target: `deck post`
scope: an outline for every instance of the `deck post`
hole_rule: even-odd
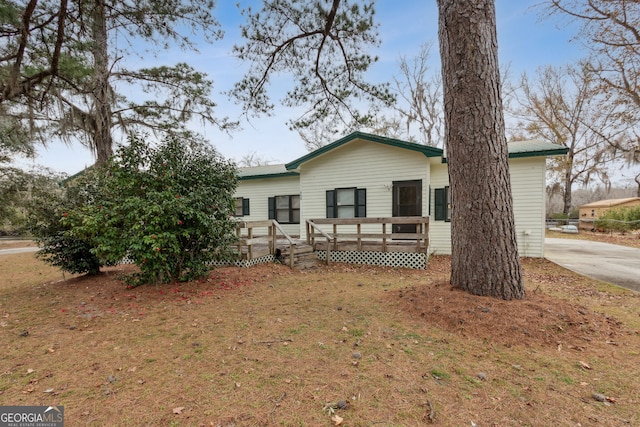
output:
[[[337,250],[337,238],[336,240],[337,232],[337,225],[335,222],[333,225],[333,240],[334,250]]]
[[[243,223],[239,222],[236,225],[236,236],[238,240],[237,247],[239,259],[243,259],[242,246],[242,224]]]
[[[290,268],[292,268],[293,270],[295,263],[295,244],[292,242],[290,242],[289,247],[289,258]]]
[[[382,251],[385,252],[387,251],[386,240],[387,242],[386,233],[386,223],[383,222],[382,225],[382,236],[383,234],[382,241]]]

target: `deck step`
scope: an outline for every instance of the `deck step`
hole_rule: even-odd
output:
[[[320,263],[315,252],[314,251],[312,246],[305,244],[296,244],[294,248],[294,267],[300,269],[316,268]],[[283,264],[290,265],[290,251],[288,246],[286,246],[281,248],[282,260]]]

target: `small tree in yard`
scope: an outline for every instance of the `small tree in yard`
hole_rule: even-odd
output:
[[[127,255],[140,269],[140,273],[131,278],[130,283],[136,285],[147,283],[163,283],[175,280],[191,280],[206,275],[208,261],[231,257],[230,245],[235,238],[235,225],[231,218],[235,208],[234,192],[237,185],[237,170],[234,164],[221,158],[216,151],[188,132],[181,137],[169,136],[155,148],[138,136],[130,137],[128,145],[120,148],[100,174],[101,202],[86,207],[76,216],[67,218],[75,223],[76,232],[94,241],[96,255],[108,262],[116,262]]]

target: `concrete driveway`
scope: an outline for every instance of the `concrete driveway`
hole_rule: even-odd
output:
[[[640,249],[584,240],[553,238],[545,238],[545,258],[559,265],[583,275],[611,283],[640,292]]]

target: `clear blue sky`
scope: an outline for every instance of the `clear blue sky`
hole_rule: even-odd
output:
[[[546,65],[561,65],[576,61],[582,56],[577,45],[568,42],[572,34],[568,28],[559,29],[557,21],[541,20],[536,10],[529,9],[540,0],[496,0],[500,60],[502,65],[510,63],[512,76],[516,77],[524,71],[535,72],[536,68]],[[386,80],[390,82],[397,69],[398,59],[402,56],[410,58],[417,53],[421,44],[427,42],[433,43],[432,53],[435,66],[439,64],[437,37],[437,9],[435,0],[377,0],[375,4],[382,44],[376,54],[381,58],[371,71],[371,77],[377,81]],[[250,124],[242,123],[243,129],[230,137],[211,128],[193,127],[204,134],[223,156],[239,160],[244,155],[251,153],[274,163],[287,162],[307,153],[297,133],[288,130],[286,124],[293,112],[280,108],[277,116],[255,119]],[[235,5],[237,1],[217,0],[216,15],[221,22],[225,31],[225,39],[210,46],[202,46],[200,55],[176,51],[159,55],[158,61],[168,64],[184,60],[199,70],[207,73],[214,82],[214,96],[217,103],[219,115],[234,117],[240,109],[229,102],[221,92],[230,88],[242,72],[242,65],[230,56],[231,47],[237,40],[240,17]],[[46,148],[41,148],[37,159],[25,163],[44,165],[58,172],[75,173],[92,164],[94,160],[89,150],[79,145],[66,146],[61,143],[52,143]]]

